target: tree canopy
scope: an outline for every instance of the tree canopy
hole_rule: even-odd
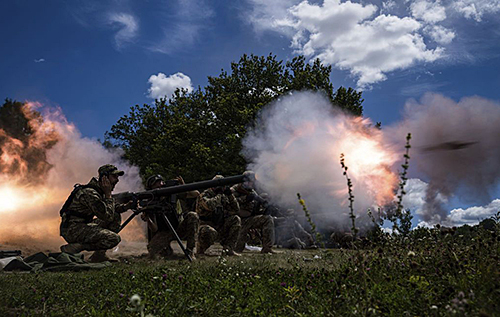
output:
[[[361,92],[341,87],[334,92],[333,85],[330,81],[331,66],[324,66],[319,59],[307,64],[305,57],[299,56],[285,63],[271,54],[267,56],[243,55],[238,62],[231,62],[231,72],[222,70],[218,77],[208,77],[208,85],[203,89],[199,88],[189,93],[185,90],[179,89],[169,98],[157,99],[153,105],[136,105],[130,108],[130,112],[119,119],[106,134],[104,145],[123,148],[126,159],[139,167],[144,177],[158,173],[170,178],[181,175],[188,181],[193,181],[211,178],[217,173],[228,176],[244,172],[247,163],[240,153],[242,148],[242,139],[260,111],[266,104],[291,91],[310,90],[323,92],[333,103],[355,115],[362,116],[362,103]]]

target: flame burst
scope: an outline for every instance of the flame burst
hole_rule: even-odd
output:
[[[337,146],[341,153],[344,153],[346,163],[349,169],[349,176],[355,181],[354,186],[360,183],[365,185],[366,189],[373,198],[376,205],[381,206],[388,204],[394,199],[394,192],[398,184],[398,176],[389,168],[397,161],[398,155],[391,151],[389,147],[383,144],[381,132],[377,129],[372,127],[368,119],[356,118],[351,118],[336,127],[343,131],[343,136],[339,141]]]
[[[67,121],[60,109],[44,108],[43,116],[38,110],[42,106],[38,103],[11,103],[3,106],[2,116],[9,117],[9,122],[0,121],[0,212],[1,216],[0,227],[0,244],[8,243],[20,248],[32,251],[52,249],[57,250],[64,241],[59,235],[60,216],[59,211],[75,183],[85,183],[95,174],[99,166],[108,163],[116,164],[126,171],[129,177],[119,183],[119,190],[139,190],[137,186],[140,181],[137,169],[123,164],[119,158],[119,154],[109,152],[96,141],[82,138],[75,126]],[[143,234],[137,231],[137,225],[132,225],[128,232],[135,231],[132,238],[143,239]]]
[[[332,106],[331,102],[321,94],[309,92],[300,92],[282,98],[267,108],[260,116],[257,129],[249,132],[244,141],[244,153],[249,153],[248,160],[252,162],[249,166],[259,176],[261,191],[268,193],[273,202],[285,208],[297,209],[297,193],[301,194],[319,227],[328,230],[346,226],[349,221],[347,204],[348,190],[340,163],[340,154],[344,154],[349,177],[352,181],[355,199],[354,210],[358,215],[366,215],[367,208],[385,205],[393,201],[398,184],[398,176],[392,169],[401,156],[384,142],[382,131],[374,127],[368,119],[347,115],[339,109]],[[367,227],[371,224],[368,218]]]
[[[336,122],[326,124],[327,133],[330,137],[325,142],[326,151],[334,164],[338,164],[340,153],[344,154],[348,168],[349,177],[353,180],[353,189],[359,188],[372,198],[374,205],[383,206],[394,200],[395,190],[398,184],[398,177],[390,168],[397,161],[398,155],[383,144],[381,131],[372,127],[370,120],[357,117],[344,117]],[[292,136],[284,147],[285,151],[301,138],[306,138],[305,143],[313,142],[306,139],[317,138],[322,132],[321,122],[306,122],[292,132]],[[292,169],[287,164],[276,164],[276,173],[280,179],[284,180],[293,174]],[[329,181],[329,186],[342,189],[337,190],[333,189],[331,193],[339,198],[347,198],[347,190],[344,183],[338,184]],[[346,199],[343,199],[342,205],[346,205]]]

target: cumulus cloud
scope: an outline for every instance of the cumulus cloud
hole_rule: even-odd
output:
[[[487,205],[483,206],[475,206],[465,209],[459,208],[451,210],[448,219],[450,225],[455,226],[459,226],[465,224],[474,225],[478,223],[482,220],[493,216],[500,211],[500,199],[496,199]]]
[[[399,2],[391,0],[381,1],[359,1],[330,0],[314,1],[281,0],[277,1],[247,0],[251,7],[248,14],[244,15],[247,22],[251,23],[257,32],[269,30],[281,33],[290,38],[291,47],[299,54],[303,54],[311,59],[320,58],[323,62],[347,71],[357,79],[358,88],[365,89],[378,82],[386,80],[388,74],[395,71],[407,69],[421,63],[430,62],[449,57],[446,50],[457,37],[454,27],[456,20],[464,16],[479,22],[485,14],[500,12],[500,0],[408,0]]]
[[[375,5],[369,4],[365,5],[348,1],[344,2],[337,0],[324,0],[322,4],[314,4],[304,1],[288,8],[285,15],[280,11],[288,2],[280,2],[280,6],[268,7],[279,11],[272,11],[265,15],[261,14],[257,20],[255,13],[253,19],[262,23],[260,27],[267,27],[291,35],[291,45],[297,52],[311,58],[320,58],[323,62],[348,71],[358,78],[358,88],[366,88],[373,84],[386,79],[386,73],[396,70],[407,68],[419,62],[432,62],[444,56],[442,47],[437,47],[432,49],[428,48],[421,33],[424,24],[415,18],[382,14],[376,15],[378,9]],[[424,16],[417,5],[415,12],[428,20],[437,21],[441,15],[431,16]],[[385,1],[385,8],[392,8],[395,4]]]
[[[451,210],[447,218],[442,221],[441,224],[449,227],[467,225],[471,226],[476,225],[483,220],[489,218],[493,217],[499,212],[500,208],[500,199],[495,199],[490,203],[484,206],[475,206],[464,209],[462,208],[458,208]],[[429,221],[420,221],[417,226],[432,228],[435,224],[435,222]]]
[[[481,22],[483,15],[488,14],[492,14],[500,12],[500,0],[460,0],[452,2],[451,7],[453,8],[467,18],[476,20],[477,22]]]
[[[455,32],[442,26],[438,25],[435,25],[427,27],[423,30],[437,43],[443,45],[450,44],[455,37]]]
[[[186,89],[190,93],[193,89],[192,83],[190,77],[180,72],[169,76],[168,77],[164,74],[160,72],[158,75],[151,75],[148,81],[152,86],[148,89],[148,96],[154,99],[165,97],[170,97],[174,92],[178,88],[182,88]]]
[[[442,21],[446,19],[446,10],[444,6],[442,6],[440,0],[434,1],[423,0],[419,0],[412,3],[410,7],[412,14],[415,18],[420,19],[428,23],[436,23]]]
[[[119,50],[128,43],[133,42],[136,37],[138,32],[139,26],[137,19],[133,15],[126,13],[111,13],[108,18],[108,23],[118,28],[118,30],[114,37],[115,47]]]

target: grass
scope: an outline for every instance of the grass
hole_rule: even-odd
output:
[[[500,315],[500,245],[498,232],[475,228],[459,229],[452,234],[442,234],[436,229],[416,229],[407,240],[393,239],[387,235],[378,238],[378,243],[365,242],[361,250],[339,250],[289,251],[276,255],[266,255],[247,253],[242,257],[204,257],[191,264],[184,260],[150,262],[144,259],[133,259],[99,271],[71,273],[0,274],[0,316],[12,315],[136,316],[140,313],[130,310],[129,298],[136,293],[142,298],[146,314],[157,316],[173,315],[178,316],[196,315],[209,316],[264,315],[332,316],[369,315],[397,316]]]

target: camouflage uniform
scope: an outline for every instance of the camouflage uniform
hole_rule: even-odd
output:
[[[116,205],[113,198],[105,199],[97,178],[92,178],[90,182],[85,186],[89,187],[78,190],[68,208],[69,212],[62,215],[62,221],[60,229],[61,236],[69,243],[81,243],[84,249],[89,251],[104,250],[110,249],[116,246],[121,240],[120,236],[116,233],[120,230],[121,218],[120,213],[124,212],[125,204]]]
[[[303,227],[295,218],[293,215],[290,214],[286,216],[277,217],[273,217],[276,228],[277,244],[284,248],[295,249],[303,249],[314,245],[314,240],[311,234],[308,233]]]
[[[197,252],[203,254],[219,237],[222,247],[230,252],[234,252],[236,244],[241,227],[241,220],[238,214],[240,209],[237,201],[233,194],[218,193],[213,189],[208,189],[201,193],[198,197],[196,205],[196,211],[199,216],[201,221],[198,238],[199,244]]]
[[[176,240],[175,234],[170,228],[165,218],[166,217],[176,232],[180,239],[185,239],[187,243],[186,250],[192,257],[195,246],[199,225],[199,216],[194,212],[192,212],[192,206],[191,202],[199,195],[199,191],[190,191],[190,192],[158,198],[151,201],[147,201],[147,205],[143,210],[146,216],[151,223],[148,223],[148,251],[151,257],[155,258],[159,256],[166,257],[172,255],[173,251],[170,245],[173,240]],[[165,185],[162,175],[155,175],[148,178],[146,184],[148,190],[164,187]],[[147,222],[148,219],[142,218]],[[175,182],[176,186],[179,183]]]
[[[243,184],[237,184],[232,187],[232,191],[240,206],[241,229],[235,251],[240,252],[244,250],[245,246],[249,239],[249,231],[252,229],[256,229],[261,231],[263,251],[270,251],[274,243],[274,222],[272,217],[268,215],[256,214],[255,213],[260,213],[260,207],[258,202],[251,197],[258,195],[253,189],[247,189],[243,187]]]
[[[152,215],[148,215],[154,223],[158,225],[158,231],[154,232],[147,246],[149,254],[153,258],[160,256],[164,257],[169,256],[173,253],[173,251],[170,245],[172,241],[176,239],[174,233],[167,227],[159,225],[165,221],[160,214],[153,214]],[[194,212],[188,212],[179,219],[178,226],[173,225],[179,237],[186,240],[187,245],[186,246],[187,251],[191,256],[195,247],[196,239],[199,227],[199,216]]]

